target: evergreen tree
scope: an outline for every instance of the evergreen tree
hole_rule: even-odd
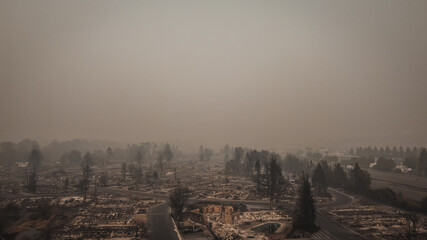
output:
[[[210,161],[213,154],[213,150],[209,148],[204,148],[203,152],[204,158],[204,160],[209,162]]]
[[[263,191],[265,195],[269,198],[270,202],[270,208],[271,210],[273,200],[279,200],[280,198],[283,194],[285,190],[285,183],[284,178],[282,174],[282,169],[280,164],[278,161],[278,157],[275,153],[271,157],[270,161],[267,163],[266,168],[266,173],[264,176],[262,183]]]
[[[169,144],[167,143],[164,148],[164,155],[168,164],[170,164],[171,160],[172,162],[173,157],[173,153],[171,148]]]
[[[354,166],[353,170],[351,171],[352,175],[352,182],[353,190],[357,193],[365,193],[369,190],[371,182],[370,174],[366,171],[361,169],[358,164],[357,162]]]
[[[379,155],[377,156],[382,157],[383,156],[384,158],[385,154],[385,151],[383,147],[381,147],[379,151]]]
[[[37,189],[37,185],[39,172],[39,168],[41,164],[42,156],[40,151],[36,148],[34,148],[31,152],[29,158],[29,163],[27,167],[26,176],[26,182],[25,186],[29,192],[35,194]]]
[[[258,151],[254,150],[247,152],[245,158],[245,173],[247,176],[252,174],[255,162],[258,157]]]
[[[158,155],[157,161],[158,163],[158,165],[160,169],[160,178],[163,174],[163,161],[164,157],[162,152],[161,151]]]
[[[405,157],[408,158],[412,157],[412,153],[410,148],[408,146],[405,151]]]
[[[419,156],[419,149],[416,147],[414,147],[412,153],[415,158],[418,158]]]
[[[113,157],[113,153],[111,147],[108,147],[106,151],[106,159],[105,157],[104,167],[110,163],[111,163]]]
[[[372,150],[371,146],[368,146],[365,151],[365,156],[368,157],[372,157],[373,155],[373,148]]]
[[[126,180],[127,165],[124,161],[124,163],[122,163],[122,168],[121,173],[122,171],[122,177],[125,182]]]
[[[404,157],[405,159],[405,153],[402,146],[399,147],[398,157],[403,159]]]
[[[203,151],[203,146],[201,145],[199,149],[199,161],[203,162],[204,160],[205,162],[204,149]]]
[[[393,146],[392,151],[392,157],[398,157],[398,153],[399,153],[396,147],[397,146]]]
[[[321,165],[319,163],[316,168],[313,174],[312,181],[313,185],[317,190],[319,195],[322,195],[326,193],[328,185],[326,176]]]
[[[256,174],[257,192],[258,191],[259,193],[261,189],[260,185],[261,177],[261,168],[260,161],[261,160],[257,159],[255,164]]]
[[[136,161],[138,165],[137,176],[136,176],[138,181],[142,180],[141,179],[142,173],[141,162],[142,164],[142,155],[140,151],[138,151],[135,157],[135,161]]]
[[[229,158],[230,148],[228,144],[226,144],[226,145],[222,150],[223,155],[224,153],[224,163],[226,164],[229,160]]]
[[[420,151],[420,153],[418,159],[418,170],[420,174],[427,176],[427,152],[425,148],[422,148]]]
[[[342,188],[346,187],[348,183],[348,179],[347,175],[342,167],[339,163],[335,163],[334,167],[331,174],[331,184],[336,187]]]
[[[405,161],[404,159],[403,165],[407,167],[412,169],[414,171],[418,169],[418,159],[414,158],[416,157],[411,156],[409,157],[405,157]]]
[[[313,231],[316,227],[315,225],[316,213],[313,196],[311,190],[311,185],[309,181],[308,176],[303,174],[302,177],[302,182],[298,192],[299,195],[296,203],[296,207],[294,211],[293,217],[293,221],[294,229],[302,229],[308,231]]]
[[[377,147],[378,146],[374,146],[373,153],[372,157],[378,157],[379,155],[379,151]]]
[[[242,169],[241,170],[242,161],[244,153],[244,151],[242,147],[236,147],[235,149],[233,165],[234,165],[234,172],[236,173],[240,173]]]
[[[329,179],[331,175],[331,170],[332,172],[331,168],[326,160],[322,160],[321,162],[320,160],[320,164],[321,166],[323,171],[326,178],[326,182],[329,183],[330,179]]]
[[[64,192],[67,193],[69,184],[69,177],[66,177],[64,183]]]
[[[386,157],[390,157],[392,154],[392,152],[389,146],[387,144],[385,151],[385,155]]]

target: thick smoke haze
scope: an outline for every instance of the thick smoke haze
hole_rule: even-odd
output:
[[[427,1],[254,1],[12,1],[2,0],[0,7],[0,140],[36,139],[43,143],[56,139],[88,138],[135,142],[144,141],[158,141],[187,146],[209,145],[221,146],[226,143],[251,147],[285,147],[315,144],[372,144],[421,145],[427,142]]]

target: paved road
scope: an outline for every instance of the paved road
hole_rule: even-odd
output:
[[[336,189],[328,188],[329,192],[334,196],[335,200],[331,202],[319,203],[317,205],[318,208],[335,207],[346,205],[348,205],[354,201],[354,197],[353,197],[350,195],[337,190]]]
[[[341,192],[334,189],[329,188],[329,192],[335,197],[335,201],[331,202],[316,204],[318,211],[316,220],[316,224],[324,231],[328,233],[331,237],[329,238],[335,239],[358,240],[366,240],[366,238],[351,229],[344,226],[336,221],[329,218],[326,213],[322,212],[322,208],[323,209],[331,207],[336,207],[346,205],[348,205],[354,201],[353,197],[347,194]]]
[[[171,239],[169,240],[180,240],[175,230],[174,225],[170,216],[169,211],[169,205],[168,201],[150,208],[148,215],[148,220],[149,224],[148,228],[149,230],[148,234],[150,239],[155,240]]]

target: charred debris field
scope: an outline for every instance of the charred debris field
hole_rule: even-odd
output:
[[[1,206],[1,236],[5,239],[19,239],[24,236],[33,239],[236,239],[278,239],[303,237],[313,239],[339,239],[342,235],[354,239],[405,239],[409,236],[416,236],[420,239],[427,237],[426,220],[426,197],[418,198],[407,194],[409,190],[425,196],[426,177],[417,169],[404,172],[395,169],[406,169],[399,158],[389,157],[395,164],[393,170],[378,170],[372,163],[381,164],[380,157],[372,157],[370,164],[366,164],[366,158],[351,154],[352,150],[334,153],[320,149],[281,155],[271,151],[226,146],[217,151],[201,146],[197,152],[184,153],[176,146],[168,144],[145,143],[129,145],[122,148],[108,148],[83,152],[78,149],[71,149],[58,152],[50,146],[29,145],[28,149],[16,148],[23,143],[3,142],[0,156],[15,156],[15,158],[2,158]],[[417,160],[424,161],[425,149],[420,148]],[[398,187],[408,189],[400,192]]]

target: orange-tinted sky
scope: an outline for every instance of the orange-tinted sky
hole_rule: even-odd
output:
[[[81,1],[31,1],[1,0],[0,5],[0,140],[16,140],[29,137],[45,143],[53,139],[88,138],[136,142],[152,140],[190,146],[205,145],[219,146],[227,143],[254,147],[307,145],[328,142],[339,143],[351,140],[362,144],[367,142],[379,145],[391,139],[397,144],[427,144],[427,1],[364,0],[360,1]]]

